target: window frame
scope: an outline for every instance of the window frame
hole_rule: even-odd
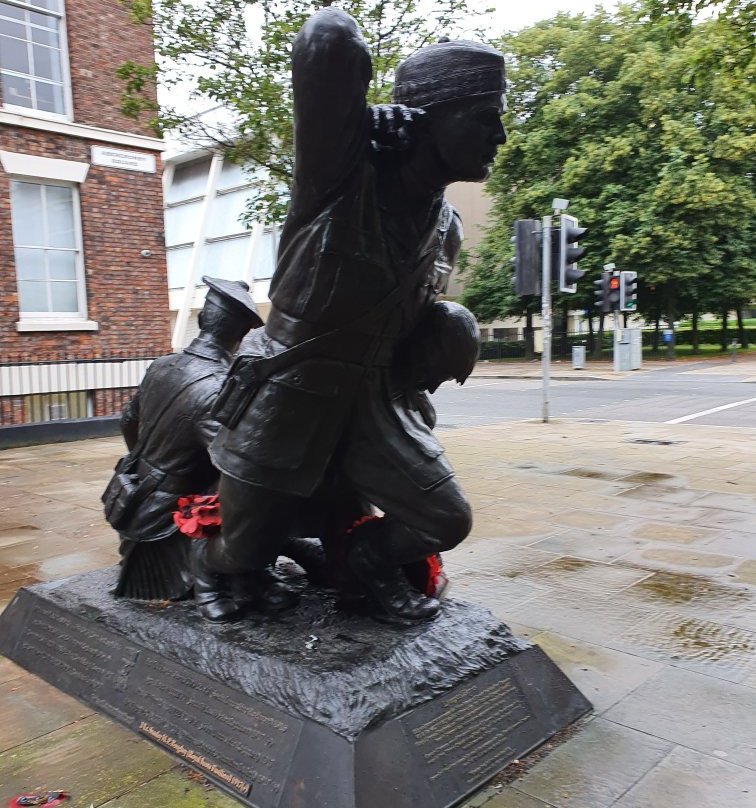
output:
[[[9,189],[11,204],[11,218],[13,214],[12,187],[13,183],[24,183],[36,185],[64,187],[72,190],[72,211],[75,248],[52,248],[47,245],[37,245],[17,244],[15,233],[13,233],[14,267],[18,300],[19,325],[27,322],[42,323],[47,322],[80,323],[88,320],[88,309],[81,215],[79,184],[74,182],[36,177],[11,176]],[[73,251],[75,259],[77,312],[61,312],[57,311],[37,312],[25,311],[21,309],[20,281],[14,252],[19,249],[29,249]],[[45,280],[48,295],[50,280],[47,276]],[[45,220],[48,213],[45,209]]]
[[[64,111],[59,113],[9,103],[3,96],[2,103],[2,109],[10,113],[34,117],[48,120],[73,121],[73,101],[69,51],[68,44],[65,0],[59,0],[60,6],[60,11],[55,11],[39,7],[32,4],[33,0],[1,0],[2,3],[24,10],[46,15],[57,18],[59,25],[60,63]],[[22,74],[15,71],[0,71],[19,76],[38,80],[35,76]]]

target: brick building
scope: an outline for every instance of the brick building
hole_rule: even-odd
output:
[[[0,0],[0,423],[110,414],[142,372],[145,358],[170,351],[170,327],[165,259],[160,154],[164,146],[143,123],[119,114],[120,83],[114,72],[126,60],[145,63],[153,57],[151,28],[131,23],[126,6],[117,0]]]

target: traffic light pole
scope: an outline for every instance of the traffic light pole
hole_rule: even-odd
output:
[[[549,423],[549,394],[551,347],[552,317],[551,284],[551,252],[552,216],[543,216],[542,229],[542,332],[543,339],[542,360],[542,422]]]
[[[613,313],[614,323],[613,357],[613,370],[615,373],[620,371],[620,358],[619,354],[620,332],[620,318],[619,311],[615,310]]]

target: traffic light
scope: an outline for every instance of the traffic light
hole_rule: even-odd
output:
[[[577,289],[576,282],[584,276],[585,272],[578,269],[577,262],[585,253],[587,249],[578,247],[577,240],[587,232],[587,228],[578,227],[578,221],[575,217],[562,213],[559,228],[552,233],[553,277],[559,281],[559,292],[575,293]]]
[[[632,271],[621,271],[620,276],[620,290],[619,307],[620,311],[633,312],[637,310],[637,273]]]
[[[594,305],[599,308],[602,313],[607,313],[611,311],[611,306],[609,300],[609,284],[612,273],[609,271],[603,271],[599,280],[594,281],[594,285],[598,288],[594,291],[595,300]]]
[[[610,275],[608,282],[608,293],[607,298],[610,306],[610,310],[615,310],[618,308],[620,300],[620,272],[614,270]]]
[[[510,260],[514,267],[514,287],[516,296],[541,294],[541,273],[542,269],[541,246],[541,222],[534,219],[515,220],[514,227],[514,234],[510,241],[515,245],[515,256]]]

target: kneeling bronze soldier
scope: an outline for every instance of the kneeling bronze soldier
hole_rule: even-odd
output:
[[[121,570],[115,592],[117,596],[141,599],[179,599],[187,596],[195,586],[191,558],[191,540],[179,532],[173,518],[179,495],[214,493],[219,475],[206,450],[220,427],[210,413],[240,341],[249,330],[263,323],[244,283],[204,277],[209,290],[199,318],[200,333],[183,352],[160,357],[150,365],[136,395],[125,405],[120,424],[129,452],[120,462],[103,498],[107,519],[120,535]],[[221,578],[207,574],[196,583],[195,594],[210,619],[226,617],[236,609]]]

